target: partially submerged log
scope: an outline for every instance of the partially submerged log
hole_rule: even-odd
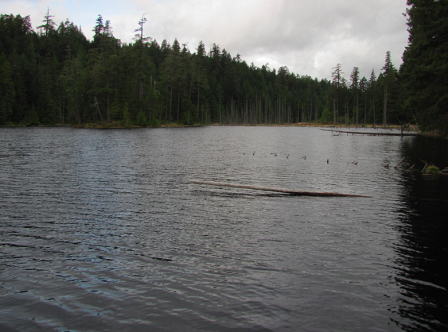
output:
[[[416,133],[408,132],[407,133],[401,132],[400,133],[394,132],[371,132],[351,131],[340,130],[330,129],[325,129],[321,128],[321,130],[326,131],[331,131],[332,133],[335,132],[339,134],[343,133],[355,135],[359,135],[380,136],[402,136],[400,137],[407,136],[418,136],[422,135],[420,133]],[[333,136],[339,136],[334,134],[333,134]]]
[[[203,185],[208,185],[226,187],[241,188],[246,189],[266,191],[277,192],[284,193],[292,195],[309,196],[328,197],[372,197],[370,196],[358,195],[327,192],[319,192],[301,191],[293,189],[282,188],[272,187],[268,187],[249,185],[238,184],[221,182],[209,181],[194,180],[190,180],[191,183]]]

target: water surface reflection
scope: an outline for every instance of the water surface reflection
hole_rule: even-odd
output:
[[[396,262],[398,272],[396,280],[401,289],[398,299],[398,311],[404,319],[401,323],[405,331],[446,331],[448,327],[448,274],[448,248],[447,244],[448,234],[448,175],[425,176],[417,172],[402,172],[404,191],[402,197],[404,204],[401,210],[400,222],[397,226],[400,235],[400,239],[395,248],[398,255]],[[431,140],[418,138],[403,145],[403,154],[408,165],[424,165],[421,159],[434,164],[442,168],[448,166],[448,149],[445,141]]]
[[[446,179],[428,178],[383,167],[388,162],[394,165],[413,148],[414,138],[338,136],[312,128],[214,127],[208,128],[121,130],[77,130],[69,128],[1,128],[0,133],[0,316],[0,329],[9,331],[60,330],[189,331],[291,331],[391,331],[427,329],[442,330],[446,323],[442,314],[445,308],[446,228],[443,217],[446,198]],[[374,196],[370,199],[302,197],[266,194],[233,188],[206,187],[190,184],[189,178],[320,191],[331,191]]]

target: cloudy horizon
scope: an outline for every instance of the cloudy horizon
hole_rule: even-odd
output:
[[[126,2],[115,0],[90,2],[83,0],[79,1],[25,0],[1,0],[0,13],[25,16],[30,15],[34,31],[41,24],[48,7],[57,25],[67,19],[81,27],[85,36],[91,40],[93,35],[92,30],[100,13],[105,21],[110,20],[114,36],[126,43],[133,42],[134,30],[138,28],[138,22],[144,14],[147,19],[145,26],[145,35],[157,40],[160,45],[165,38],[171,45],[176,37],[180,44],[186,44],[193,54],[201,40],[206,46],[207,50],[215,43],[234,57],[238,54],[249,64],[253,63],[258,67],[268,64],[271,69],[277,69],[281,66],[287,66],[290,71],[302,76],[306,75],[320,79],[330,79],[334,67],[340,63],[347,80],[354,66],[359,67],[361,76],[369,78],[372,70],[378,75],[383,67],[386,53],[389,50],[394,64],[398,70],[402,62],[401,58],[408,41],[406,19],[402,14],[407,10],[406,0],[402,0],[391,2],[387,0],[344,1],[332,0],[297,1],[277,0],[214,0],[131,0]]]

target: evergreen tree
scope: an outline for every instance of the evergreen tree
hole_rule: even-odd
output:
[[[173,44],[173,46],[171,50],[165,60],[161,68],[161,78],[162,82],[165,86],[166,91],[168,97],[166,110],[165,121],[173,121],[173,98],[178,99],[180,98],[181,90],[184,85],[185,78],[184,74],[185,70],[182,65],[182,60],[180,50],[180,46],[176,38]],[[179,118],[179,107],[177,109],[177,114],[175,118],[178,122]],[[179,99],[176,103],[179,105]]]
[[[3,56],[3,62],[0,56],[0,125],[3,125],[11,119],[13,112],[13,108],[15,104],[15,91],[13,79],[13,72],[12,67],[9,61]]]
[[[359,90],[359,69],[358,67],[354,67],[350,76],[351,80],[350,88],[354,96],[355,119],[357,126],[359,122],[359,94],[358,96]]]
[[[49,9],[43,23],[39,28],[42,32],[37,34],[32,31],[29,17],[23,18],[2,14],[0,24],[1,89],[2,97],[2,123],[10,122],[27,124],[74,123],[78,124],[95,121],[123,120],[128,125],[134,123],[158,125],[162,119],[190,124],[199,122],[244,123],[248,124],[265,123],[289,123],[302,120],[316,121],[328,103],[330,82],[292,74],[285,65],[273,71],[267,65],[259,68],[242,60],[240,55],[234,57],[214,43],[208,55],[203,42],[199,43],[196,54],[191,54],[186,45],[182,46],[176,38],[171,47],[165,39],[160,47],[156,41],[150,42],[144,33],[145,16],[141,17],[133,44],[124,44],[114,38],[110,22],[99,15],[96,21],[93,40],[89,42],[79,28],[68,20],[60,23],[56,30]],[[346,82],[342,77],[338,92],[348,101]]]
[[[375,91],[376,93],[377,80],[376,75],[374,70],[372,70],[368,84],[368,89],[370,93],[370,99],[371,97],[370,104],[370,112],[373,125],[373,127],[376,127],[376,107],[375,109],[376,102],[376,98]]]
[[[400,77],[402,92],[402,105],[408,116],[412,114],[423,129],[438,129],[448,132],[448,28],[448,6],[446,1],[408,0],[407,18],[408,18],[409,43],[403,55],[403,63],[400,69]]]
[[[139,27],[133,32],[136,32],[135,37],[136,42],[134,46],[137,51],[138,49],[138,55],[136,60],[134,63],[135,67],[134,68],[135,77],[134,86],[134,97],[133,110],[130,110],[131,115],[130,115],[133,119],[135,113],[145,111],[144,106],[144,101],[146,96],[148,92],[148,83],[150,75],[149,73],[151,70],[152,65],[152,61],[148,57],[146,52],[147,48],[147,43],[150,39],[150,37],[146,37],[144,33],[144,25],[147,21],[143,14],[141,19],[138,23]],[[135,112],[131,111],[135,110]]]
[[[332,74],[333,98],[333,107],[334,123],[335,125],[338,121],[339,109],[339,96],[341,91],[344,87],[345,83],[344,82],[345,80],[343,76],[342,67],[340,63],[339,63],[332,69],[334,70]]]
[[[50,16],[50,12],[49,8],[47,8],[47,12],[45,16],[44,17],[43,24],[37,27],[39,29],[43,29],[45,37],[46,36],[48,36],[50,32],[54,30],[56,24],[55,23],[52,18],[55,16],[51,15]]]
[[[396,85],[398,73],[393,64],[391,60],[390,50],[386,54],[384,67],[382,69],[383,72],[379,81],[383,86],[384,91],[383,106],[383,127],[386,128],[387,124],[388,106],[395,105],[394,101],[396,100],[397,96],[397,85]]]
[[[365,127],[367,123],[367,100],[368,82],[365,76],[360,81],[359,86],[361,94],[364,96],[364,115],[363,126]]]
[[[194,122],[201,121],[201,102],[203,106],[203,98],[205,97],[209,87],[209,82],[207,77],[207,73],[205,65],[206,63],[206,54],[205,47],[202,41],[200,41],[197,50],[197,52],[193,59],[192,64],[192,72],[191,89],[192,93],[196,90],[196,99],[192,95],[192,99],[196,101],[196,109],[192,117]]]

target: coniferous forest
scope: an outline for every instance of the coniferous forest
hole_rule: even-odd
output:
[[[398,70],[391,61],[389,52],[385,52],[384,68],[377,74],[372,70],[370,77],[360,77],[359,68],[355,66],[346,76],[341,64],[336,64],[332,70],[332,80],[314,78],[290,72],[286,66],[271,70],[267,64],[260,68],[245,62],[238,53],[235,57],[215,44],[208,51],[201,41],[193,53],[177,40],[159,42],[149,38],[145,29],[146,17],[136,23],[134,43],[126,44],[114,37],[110,21],[97,16],[93,40],[88,40],[78,26],[68,20],[57,25],[48,9],[40,26],[33,30],[29,16],[0,15],[0,125],[36,125],[101,123],[105,124],[113,122],[123,125],[158,126],[165,123],[175,123],[188,125],[217,123],[224,124],[278,124],[304,122],[332,123],[350,125],[405,125],[411,123],[418,124],[424,130],[436,129],[448,132],[448,19],[447,1],[408,0],[408,16],[409,43],[403,55],[403,64]]]

